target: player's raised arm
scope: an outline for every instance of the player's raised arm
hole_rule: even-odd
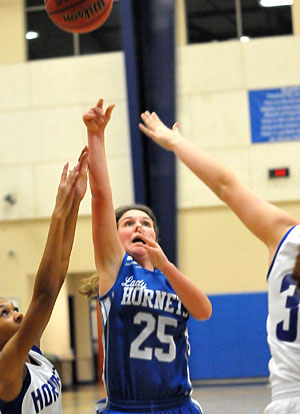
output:
[[[99,274],[99,287],[102,295],[110,289],[116,278],[125,252],[119,240],[116,224],[112,195],[106,157],[104,131],[110,119],[112,111],[115,105],[110,105],[105,111],[103,108],[103,99],[100,99],[97,104],[84,114],[83,119],[87,129],[89,152],[89,159],[88,157],[90,186],[92,197],[92,229],[95,261],[96,267]]]
[[[231,169],[212,157],[205,151],[198,147],[190,141],[184,138],[180,133],[178,123],[175,123],[172,129],[168,128],[160,119],[157,114],[146,111],[141,116],[143,123],[139,124],[141,131],[159,145],[166,149],[171,151],[205,184],[225,203],[227,204],[246,226],[269,248],[270,253],[270,257],[272,257],[281,238],[290,226],[298,223],[298,221],[280,209],[258,197],[241,182]]]
[[[22,388],[27,372],[25,362],[29,362],[28,353],[33,345],[39,345],[39,339],[49,320],[57,297],[65,278],[72,247],[78,213],[79,204],[85,192],[84,186],[78,191],[77,180],[86,177],[87,155],[87,150],[82,153],[78,165],[68,174],[68,163],[64,166],[56,198],[56,202],[52,215],[45,248],[35,280],[33,294],[28,310],[24,317],[17,309],[7,302],[2,301],[0,306],[1,342],[0,365],[0,400],[11,401],[18,396]],[[75,196],[76,190],[81,193],[80,197]]]

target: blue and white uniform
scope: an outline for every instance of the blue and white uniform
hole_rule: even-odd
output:
[[[180,412],[193,413],[201,413],[200,405],[190,399],[192,388],[189,376],[188,361],[190,350],[186,325],[189,315],[186,309],[176,294],[165,276],[158,270],[150,271],[143,268],[134,261],[129,255],[125,254],[116,282],[107,294],[99,298],[103,322],[103,333],[104,365],[103,378],[109,400],[99,402],[95,411],[99,413],[118,412],[146,412],[173,411],[180,407]]]
[[[62,414],[61,382],[57,372],[52,364],[42,354],[38,348],[34,347],[29,353],[32,363],[26,363],[27,369],[28,372],[21,391],[17,398],[11,402],[5,402],[0,399],[0,414]]]
[[[272,390],[272,402],[266,409],[266,413],[276,413],[280,403],[280,412],[300,413],[300,328],[299,299],[295,294],[295,284],[291,278],[296,258],[300,244],[300,226],[293,226],[282,239],[279,245],[270,267],[268,274],[268,300],[269,312],[267,322],[268,342],[270,347],[271,357],[269,364],[270,378]],[[291,399],[290,403],[287,400]]]

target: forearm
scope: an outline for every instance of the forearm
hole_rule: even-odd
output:
[[[64,231],[62,245],[62,250],[60,266],[60,273],[62,278],[66,275],[69,265],[70,258],[73,245],[79,209],[81,200],[74,200],[72,206],[68,215],[66,219],[66,222],[64,227]]]
[[[164,267],[163,272],[172,286],[174,290],[180,299],[191,315],[197,319],[202,320],[209,319],[211,315],[212,311],[212,307],[210,302],[208,298],[189,278],[179,271],[175,265],[168,261],[168,262]]]
[[[89,153],[88,157],[89,173],[89,179],[91,192],[93,197],[101,198],[105,199],[112,198],[111,191],[108,168],[107,163],[104,141],[104,137],[100,137],[96,134],[88,131],[88,139]]]
[[[44,294],[57,295],[63,280],[59,280],[60,268],[61,261],[62,243],[65,224],[65,218],[54,213],[52,215],[46,243],[35,281],[33,298]]]

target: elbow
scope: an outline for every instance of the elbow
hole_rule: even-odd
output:
[[[210,304],[210,307],[204,312],[203,313],[201,321],[202,320],[206,320],[210,319],[210,318],[212,315],[212,307]]]
[[[192,315],[193,317],[198,320],[203,321],[210,319],[210,318],[212,314],[212,306],[210,302],[206,304],[207,305],[203,307],[193,314]]]

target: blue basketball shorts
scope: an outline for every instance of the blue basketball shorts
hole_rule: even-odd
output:
[[[167,399],[162,402],[161,400],[155,401],[127,401],[111,399],[103,399],[98,401],[95,407],[95,414],[147,414],[151,413],[160,414],[202,414],[202,410],[200,404],[195,400],[189,397],[184,397]]]

